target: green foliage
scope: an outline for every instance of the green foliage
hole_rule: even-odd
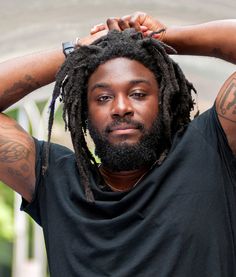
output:
[[[18,113],[18,109],[13,109],[7,112],[6,113],[9,117],[14,118],[16,121]]]
[[[40,101],[36,102],[36,106],[37,106],[40,112],[40,115],[42,113],[46,105],[47,101],[45,99],[44,101]]]
[[[4,239],[10,242],[13,238],[13,209],[14,195],[13,191],[0,182],[0,240]]]
[[[1,248],[0,255],[0,266],[4,266],[9,267],[11,266],[12,255],[13,247],[12,243],[6,242],[8,241],[2,240],[0,238],[0,250]],[[0,275],[1,277],[1,273]]]
[[[54,116],[54,118],[55,122],[60,124],[63,125],[64,125],[64,122],[62,117],[63,109],[63,105],[60,105],[57,110]]]

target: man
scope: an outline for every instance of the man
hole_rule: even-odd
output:
[[[22,208],[43,227],[51,276],[197,276],[210,276],[219,277],[236,275],[235,239],[236,230],[235,203],[236,166],[235,162],[236,144],[235,131],[236,125],[235,74],[228,79],[220,91],[212,108],[190,122],[189,114],[193,106],[191,91],[195,89],[185,78],[177,64],[170,59],[165,50],[171,53],[173,47],[181,54],[216,56],[235,63],[236,20],[219,21],[187,27],[166,27],[146,14],[137,13],[132,16],[107,21],[108,29],[117,29],[100,38],[90,45],[81,46],[69,55],[58,73],[52,99],[49,123],[49,143],[41,142],[32,138],[11,119],[1,113],[0,134],[0,179],[23,196]],[[51,82],[63,58],[58,50],[9,61],[1,65],[0,104],[1,111],[36,88]],[[63,117],[71,135],[75,153],[62,146],[50,143],[54,106],[57,97],[64,103]],[[93,139],[102,164],[97,165],[86,144],[84,135],[88,129]],[[95,26],[92,34],[99,35],[107,26]],[[144,36],[128,28],[132,27],[142,32]]]

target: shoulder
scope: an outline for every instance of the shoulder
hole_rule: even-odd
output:
[[[60,144],[54,143],[48,143],[48,142],[43,140],[39,140],[35,138],[34,139],[35,144],[37,151],[41,152],[38,154],[43,154],[43,151],[48,147],[50,152],[50,156],[51,154],[55,156],[66,155],[70,155],[74,153],[71,149],[66,146]]]
[[[212,107],[201,114],[195,118],[185,127],[184,132],[180,133],[180,135],[177,135],[178,138],[184,141],[185,145],[187,142],[191,144],[193,148],[197,147],[197,148],[204,143],[205,143],[212,148],[217,149],[218,149],[219,141],[223,141],[226,147],[227,147],[227,140],[225,136],[217,116],[215,105],[212,106],[214,107]]]
[[[236,72],[234,72],[226,81],[223,85],[218,94],[216,101],[216,109],[219,119],[221,125],[225,133],[230,147],[234,154],[236,155]]]
[[[50,144],[47,142],[42,140],[38,140],[34,138],[36,153],[36,165],[40,168],[44,167],[45,165],[45,161],[52,169],[52,165],[55,168],[66,162],[64,161],[70,162],[74,162],[75,161],[74,152],[70,149],[67,147],[63,145],[55,143],[50,143]],[[46,168],[48,167],[47,165]]]

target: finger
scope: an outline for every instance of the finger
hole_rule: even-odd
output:
[[[143,33],[147,31],[148,29],[148,27],[144,26],[141,25],[140,28],[141,32],[143,32]]]
[[[84,45],[88,45],[92,43],[97,39],[107,34],[108,30],[106,29],[102,31],[100,31],[92,35],[90,35],[86,37],[79,39],[79,41],[77,43],[78,46]]]
[[[137,31],[141,31],[140,24],[135,18],[134,20],[130,20],[129,24],[131,28],[133,28]]]
[[[126,16],[122,16],[121,19],[125,21],[130,21],[131,17],[131,15],[124,15]]]
[[[130,23],[131,15],[124,15],[126,16],[123,16],[119,19],[124,22],[125,22],[126,26],[128,25],[129,27],[127,28],[130,28],[129,21]]]
[[[143,23],[145,19],[146,15],[146,14],[141,12],[137,12],[133,14],[130,19],[129,23],[132,28],[135,28],[135,30],[140,31],[141,31],[141,26]]]
[[[107,26],[105,24],[101,23],[102,24],[98,24],[93,27],[90,31],[90,34],[94,34],[103,30],[107,29]]]
[[[143,37],[145,37],[149,36],[152,32],[153,31],[148,30],[143,32],[142,33]]]
[[[121,30],[126,30],[124,29],[130,28],[130,26],[127,20],[123,20],[121,17],[118,21],[118,24]]]
[[[103,30],[96,33],[97,34],[92,35],[92,37],[93,41],[105,35],[107,35],[108,31],[108,28],[107,28]]]
[[[150,34],[154,32],[149,30],[148,30],[144,32],[143,31],[143,36],[146,37],[150,35],[152,35]],[[154,35],[151,37],[155,38]]]
[[[119,27],[118,20],[120,19],[116,18],[108,18],[107,21],[107,25],[109,30],[116,30],[121,31],[121,28]]]
[[[161,39],[162,37],[162,33],[155,34],[151,34],[154,32],[153,31],[147,30],[147,31],[143,33],[144,37],[150,36],[151,35],[151,37],[158,40],[163,40]]]

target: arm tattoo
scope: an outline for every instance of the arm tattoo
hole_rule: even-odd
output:
[[[0,155],[0,162],[5,163],[12,163],[17,162],[21,160],[27,160],[29,156],[30,151],[22,144],[18,142],[11,140],[1,140]]]
[[[234,59],[234,54],[235,53],[231,52],[227,54],[222,52],[223,51],[219,48],[214,48],[212,51],[213,56],[217,58],[220,58],[224,60],[231,61]]]
[[[27,176],[23,175],[21,170],[13,169],[15,168],[8,167],[7,170],[8,174],[15,178],[19,178],[24,181],[27,182],[28,178]],[[30,171],[28,169],[28,171],[26,173]],[[20,169],[22,169],[21,167]]]
[[[21,126],[14,121],[3,120],[0,124],[0,168],[1,174],[4,174],[4,178],[8,178],[9,181],[15,179],[15,182],[19,182],[24,185],[30,184],[28,183],[31,182],[31,174],[32,172],[30,155],[32,150],[32,138],[23,130]]]
[[[34,90],[36,88],[40,87],[40,85],[33,77],[29,75],[25,75],[24,78],[24,79],[14,83],[10,88],[4,91],[2,95],[8,97],[12,95],[12,96],[16,94],[17,93],[21,93],[22,91],[26,91],[26,92]]]
[[[4,125],[4,123],[0,122],[0,128],[6,130],[13,130],[13,129],[21,132],[25,130],[20,126],[20,125],[16,123],[12,125]]]
[[[228,85],[222,94],[219,101],[218,112],[219,116],[220,116],[232,122],[236,123],[236,78],[233,78]]]

